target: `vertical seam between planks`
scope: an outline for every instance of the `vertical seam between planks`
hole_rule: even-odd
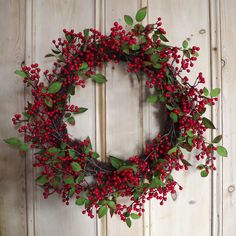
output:
[[[214,77],[213,79],[213,59],[214,53],[212,52],[213,44],[212,39],[213,41],[213,34],[215,34],[211,31],[214,30],[212,15],[212,7],[211,0],[208,0],[208,6],[209,32],[209,44],[210,50],[209,48],[210,54],[209,60],[210,62],[210,86],[212,90],[213,84]],[[214,177],[213,173],[211,173],[210,186],[210,210],[209,208],[210,214],[210,235],[213,236],[213,229],[214,223],[213,225],[214,213],[214,207],[213,196],[214,186],[213,188],[214,181]],[[211,119],[215,118],[214,117],[214,111],[212,107],[211,108]],[[213,135],[213,131],[212,130],[210,135],[212,140]]]
[[[35,218],[36,205],[35,198],[35,194],[36,188],[33,180],[34,174],[34,169],[32,165],[33,163],[33,151],[32,151],[27,155],[26,160],[26,175],[25,179],[26,185],[26,192],[27,224],[27,235],[30,236],[34,236],[36,235],[36,231],[35,226],[36,225]],[[34,0],[26,0],[25,5],[25,58],[26,64],[28,64],[33,61],[35,60],[35,26],[35,7],[34,9],[35,4]],[[30,97],[30,96],[26,94],[26,88],[24,88],[24,101],[26,104],[26,97]],[[28,43],[31,46],[27,47]],[[29,217],[33,217],[30,220]],[[33,196],[28,196],[31,195]],[[31,199],[29,198],[32,197]]]
[[[142,148],[143,149],[139,150],[143,152],[145,148],[146,138],[146,134],[144,138],[144,133],[145,135],[144,129],[145,125],[144,124],[144,120],[147,124],[146,123],[147,126],[146,128],[150,134],[151,132],[150,128],[151,126],[150,115],[151,109],[150,111],[150,106],[146,107],[145,111],[144,109],[144,105],[145,85],[143,80],[141,80],[140,83],[140,92],[139,90],[140,104],[139,109],[140,109],[139,113],[141,114],[139,115],[140,121],[140,138],[141,136],[140,143]],[[143,232],[143,236],[150,236],[151,231],[150,233],[151,207],[151,203],[152,202],[148,201],[145,206],[145,213],[144,213],[142,218]],[[141,8],[142,7],[147,7],[147,17],[145,21],[145,23],[149,24],[149,13],[148,0],[140,0],[139,4]],[[144,119],[144,112],[146,112],[146,119]]]
[[[103,95],[103,99],[102,104],[104,106],[103,109],[103,121],[102,121],[104,126],[102,131],[103,131],[103,141],[102,145],[103,147],[104,161],[106,161],[107,146],[106,139],[106,83],[105,83],[101,85],[101,91]],[[106,16],[107,18],[106,11],[106,0],[102,0],[102,7],[101,12],[103,16],[104,17],[102,22],[101,23],[101,29],[104,34],[106,34]],[[108,235],[108,221],[107,216],[108,218],[107,214],[106,217],[103,223],[105,224],[105,235]],[[104,69],[103,67],[103,70],[106,76],[106,64]]]
[[[27,188],[27,156],[25,153],[24,158],[25,158],[24,165],[25,170],[24,171],[24,177],[25,193],[25,197],[24,195],[25,201],[25,225],[26,223],[25,229],[26,235],[29,236],[28,229],[28,209]],[[21,8],[20,7],[20,11],[23,9],[24,13],[20,12],[20,19],[21,18],[23,14],[24,18],[22,23],[24,26],[24,38],[23,49],[24,53],[23,58],[24,58],[22,63],[21,61],[21,67],[23,63],[24,64],[25,64],[26,58],[26,16],[27,12],[26,5],[26,0],[24,0],[24,4],[23,8]],[[23,102],[25,106],[26,103],[26,88],[24,85],[23,89],[24,93]]]
[[[31,60],[35,61],[36,57],[36,10],[36,6],[35,1],[37,0],[32,0],[31,16],[32,22],[31,20],[32,28],[32,53],[31,51],[32,56]],[[34,236],[36,236],[36,211],[37,207],[36,194],[37,188],[33,181],[33,230]],[[34,176],[35,172],[33,167],[32,170],[32,174],[34,178]],[[33,156],[30,157],[33,158]]]
[[[222,88],[221,61],[221,42],[220,11],[220,0],[215,1],[211,0],[209,1],[210,5],[211,29],[211,37],[212,35],[211,43],[214,44],[214,48],[211,49],[212,63],[211,69],[212,71],[212,85]],[[211,188],[212,200],[211,205],[212,209],[211,220],[212,220],[211,225],[211,235],[219,236],[222,235],[220,231],[223,225],[221,221],[223,221],[222,214],[222,184],[222,177],[223,173],[222,164],[223,164],[222,159],[216,161],[217,168],[221,172],[212,173],[212,184]],[[223,122],[223,116],[222,112],[223,108],[222,99],[221,95],[220,103],[217,108],[213,108],[213,112],[212,117],[213,117],[213,121],[218,123],[221,132],[222,132]],[[212,134],[216,133],[217,136],[220,131],[212,132]],[[220,117],[216,115],[220,110]],[[216,49],[217,51],[213,50]],[[214,74],[214,79],[213,77]]]
[[[95,87],[96,102],[95,109],[95,124],[96,150],[99,150],[101,155],[101,160],[104,161],[106,160],[106,99],[106,93],[105,86],[104,84],[100,85],[96,84]],[[95,27],[103,33],[104,33],[105,27],[105,0],[96,0],[94,1],[95,5]],[[103,220],[99,220],[96,214],[96,220],[97,230],[96,235],[99,236],[103,236],[107,235],[107,217],[102,219]],[[100,70],[104,73],[105,73],[104,67]]]
[[[223,120],[223,101],[222,97],[223,93],[223,76],[221,63],[222,51],[222,23],[221,0],[218,0],[218,12],[217,10],[219,22],[218,37],[219,53],[218,66],[218,70],[220,78],[220,85],[222,90],[221,95],[220,104],[221,102],[221,126],[222,136],[224,131]],[[220,198],[222,202],[221,203],[221,225],[221,235],[223,236],[223,197],[223,160],[220,160],[221,166],[221,183],[220,181],[221,187]],[[223,141],[225,139],[222,139],[222,143]]]

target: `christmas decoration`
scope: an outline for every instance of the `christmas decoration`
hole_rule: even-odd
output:
[[[87,213],[92,219],[97,212],[99,218],[104,217],[109,211],[111,215],[116,214],[130,227],[132,219],[138,219],[144,211],[144,206],[145,201],[155,198],[162,204],[166,201],[168,193],[173,193],[182,188],[174,179],[172,175],[173,171],[188,170],[191,165],[185,158],[186,152],[192,152],[191,159],[202,160],[197,167],[202,177],[206,177],[210,170],[215,170],[214,161],[217,153],[222,156],[227,156],[227,150],[222,146],[218,145],[222,137],[218,136],[211,141],[207,140],[204,135],[206,129],[215,129],[214,125],[208,118],[204,117],[206,107],[214,105],[220,92],[220,88],[215,88],[210,91],[201,85],[205,83],[205,78],[201,72],[192,84],[189,80],[189,74],[198,56],[199,47],[195,46],[190,47],[188,41],[183,41],[182,47],[170,46],[160,18],[154,24],[142,25],[147,9],[143,8],[136,13],[135,20],[130,16],[125,15],[126,28],[115,22],[109,35],[104,35],[95,29],[87,29],[78,33],[64,29],[65,39],[52,40],[55,47],[46,57],[55,57],[55,62],[52,71],[47,70],[42,73],[37,63],[23,67],[15,73],[24,79],[23,80],[27,87],[31,87],[32,102],[27,102],[25,110],[22,114],[16,114],[12,120],[18,128],[19,133],[24,136],[24,142],[15,137],[4,140],[24,153],[30,148],[35,150],[34,156],[35,160],[34,167],[39,168],[41,174],[37,177],[36,181],[44,190],[43,194],[45,198],[54,193],[60,195],[64,203],[68,205],[71,198],[75,199],[75,204],[84,206],[83,213]],[[87,80],[91,79],[96,83],[105,83],[108,79],[102,74],[97,72],[100,67],[112,61],[113,63],[126,62],[127,72],[137,74],[137,79],[144,81],[151,94],[147,98],[146,102],[154,104],[161,103],[164,108],[166,116],[165,125],[160,133],[149,143],[147,142],[143,153],[130,157],[123,160],[113,156],[108,157],[109,162],[103,162],[99,160],[99,155],[92,147],[90,139],[80,140],[74,139],[68,134],[67,125],[75,125],[75,116],[85,112],[87,108],[76,106],[70,103],[70,99],[75,93],[75,86],[85,87]],[[131,202],[126,205],[119,202],[121,197],[129,197]]]

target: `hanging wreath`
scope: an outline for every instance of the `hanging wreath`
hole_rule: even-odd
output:
[[[44,189],[43,194],[45,198],[54,193],[59,194],[67,206],[71,197],[76,196],[75,204],[84,206],[84,212],[93,219],[95,211],[101,219],[109,210],[111,215],[116,214],[131,227],[131,219],[138,219],[144,211],[143,205],[145,201],[155,198],[160,201],[161,205],[167,200],[167,193],[175,193],[177,188],[181,190],[183,188],[173,179],[172,171],[187,170],[191,165],[184,157],[185,150],[189,152],[196,151],[191,155],[192,159],[203,160],[197,167],[202,177],[206,177],[210,170],[215,170],[215,151],[222,156],[227,156],[227,151],[223,146],[215,145],[221,141],[221,134],[209,142],[204,136],[206,129],[215,129],[214,124],[207,118],[203,116],[207,106],[214,106],[220,91],[218,87],[209,92],[207,88],[198,88],[200,84],[205,84],[205,79],[200,72],[192,85],[188,75],[198,56],[199,47],[189,47],[187,40],[183,41],[182,47],[170,46],[166,37],[166,32],[162,27],[161,18],[158,18],[156,23],[145,26],[141,24],[146,15],[146,8],[142,8],[135,14],[136,24],[131,16],[125,15],[124,19],[127,25],[127,30],[115,22],[109,35],[104,35],[95,29],[86,29],[82,32],[76,33],[72,30],[68,31],[64,28],[65,39],[52,40],[55,47],[46,57],[55,57],[54,69],[50,72],[46,69],[41,76],[39,65],[24,66],[15,73],[22,77],[26,86],[31,87],[33,102],[28,102],[22,114],[16,114],[12,120],[14,125],[18,125],[18,132],[24,136],[24,143],[15,137],[4,140],[9,144],[19,148],[21,152],[27,151],[29,146],[36,151],[34,155],[35,160],[34,167],[40,168],[40,174],[35,181]],[[70,104],[70,99],[75,93],[75,86],[85,87],[87,79],[91,79],[99,84],[107,81],[104,75],[96,72],[100,66],[105,65],[111,61],[115,63],[127,62],[127,73],[136,73],[137,79],[145,81],[151,95],[147,97],[147,102],[154,104],[160,103],[164,106],[167,119],[164,128],[150,143],[146,143],[144,152],[124,160],[112,156],[108,158],[109,162],[103,162],[99,160],[99,154],[93,150],[90,139],[80,140],[74,139],[68,134],[67,125],[75,125],[74,115],[84,112],[88,109]],[[125,205],[116,200],[121,197],[130,197],[131,204]]]

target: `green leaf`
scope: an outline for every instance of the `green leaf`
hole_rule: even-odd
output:
[[[207,177],[209,173],[205,170],[205,169],[200,172],[201,177]]]
[[[153,41],[157,41],[159,37],[158,34],[154,33],[152,37]]]
[[[58,50],[51,49],[53,53],[58,54],[62,53]]]
[[[87,199],[86,198],[85,204],[85,208],[88,208],[91,203],[91,201]]]
[[[57,188],[61,180],[61,178],[59,177],[55,177],[52,183],[50,184],[55,188]]]
[[[146,16],[147,12],[147,7],[145,7],[140,9],[139,9],[136,14],[135,18],[137,22],[141,22]]]
[[[129,217],[127,218],[126,219],[126,223],[129,228],[131,227],[132,223],[131,219]]]
[[[26,112],[22,112],[22,114],[25,118],[30,119],[31,117],[31,115]]]
[[[74,178],[73,177],[69,175],[65,175],[63,181],[64,179],[64,183],[67,184],[74,184]]]
[[[4,142],[12,146],[19,147],[19,146],[21,143],[21,142],[18,138],[14,137],[10,137],[12,138],[4,139]]]
[[[148,61],[144,61],[144,65],[146,66],[150,66],[154,64],[153,63]]]
[[[147,42],[147,40],[145,36],[143,35],[139,36],[138,38],[141,44],[143,44]]]
[[[167,180],[173,180],[174,179],[172,175],[170,174],[169,173],[166,177]]]
[[[76,178],[75,183],[77,184],[81,183],[83,181],[85,176],[83,175],[85,174],[81,174]]]
[[[70,157],[72,157],[74,159],[76,155],[76,153],[74,149],[69,149],[68,152]]]
[[[178,150],[178,148],[176,147],[174,147],[172,148],[168,151],[169,156],[170,155]]]
[[[73,162],[72,161],[71,166],[73,170],[73,171],[78,172],[82,169],[79,163],[75,162]]]
[[[131,213],[131,215],[130,215],[132,219],[139,219],[141,217],[139,215],[135,213]]]
[[[167,104],[166,103],[166,108],[167,106],[168,110],[173,111],[175,109],[173,107]]]
[[[78,112],[74,112],[74,114],[78,114],[86,112],[88,109],[88,108],[83,107],[79,107],[79,111]]]
[[[198,57],[199,55],[199,53],[197,52],[193,53],[195,54],[191,54],[195,57]]]
[[[179,121],[178,120],[178,115],[176,113],[172,112],[170,114],[170,118],[175,122]]]
[[[65,62],[65,57],[64,59],[63,55],[59,55],[58,58],[61,62]]]
[[[155,53],[154,52],[154,48],[151,47],[144,52],[144,53],[148,55]]]
[[[92,146],[91,141],[89,137],[87,137],[86,140],[90,141],[88,142],[88,146],[86,147],[84,153],[86,154],[90,154],[88,153],[92,150]]]
[[[115,211],[111,208],[110,207],[110,212],[109,210],[111,218],[113,217]]]
[[[184,40],[182,44],[182,45],[185,50],[188,46],[188,41],[186,40]]]
[[[93,152],[92,155],[92,156],[94,159],[98,159],[100,156],[97,152]]]
[[[89,29],[84,29],[83,31],[86,42],[87,41],[89,37]]]
[[[209,91],[205,86],[203,89],[203,93],[206,97],[207,96],[209,95]]]
[[[49,87],[48,92],[53,94],[58,92],[58,90],[59,92],[62,86],[62,82],[53,82]]]
[[[151,182],[149,187],[152,188],[156,188],[160,187],[165,186],[165,185],[161,179],[159,177],[155,177]]]
[[[45,185],[44,184],[48,183],[48,179],[46,175],[42,175],[42,176],[37,177],[35,181],[37,181],[35,182],[41,185]]]
[[[160,57],[158,53],[154,54],[151,56],[151,61],[154,65],[155,64],[159,61]]]
[[[107,204],[110,208],[115,210],[116,208],[116,203],[114,201],[110,200],[109,201],[108,199]]]
[[[103,83],[105,83],[107,81],[104,75],[103,75],[99,73],[98,74],[94,74],[92,77],[93,80],[100,84]]]
[[[189,50],[184,50],[184,53],[185,57],[190,58],[191,57],[190,54]]]
[[[160,39],[164,42],[169,42],[169,40],[162,34],[160,34]]]
[[[135,174],[137,171],[137,165],[125,165],[127,166],[122,166],[117,170],[118,172],[121,171],[129,169],[132,169],[134,172]]]
[[[158,64],[154,64],[153,66],[155,69],[159,69],[162,68],[162,64],[156,63]]]
[[[96,204],[100,205],[103,205],[107,203],[108,202],[104,199],[102,200],[101,200]]]
[[[75,96],[75,86],[74,85],[70,85],[68,89],[69,94],[73,96],[74,94]]]
[[[217,97],[220,93],[220,88],[216,88],[212,90],[211,89],[210,96],[213,97]]]
[[[133,20],[132,17],[128,15],[124,15],[124,19],[126,24],[130,26],[134,25],[133,24]]]
[[[100,219],[101,218],[107,214],[108,208],[107,206],[101,206],[98,211],[98,215]]]
[[[141,194],[137,191],[136,190],[133,196],[135,201],[137,201],[139,199],[140,195]]]
[[[207,128],[211,129],[215,129],[215,128],[214,124],[208,119],[209,118],[203,117],[202,122],[205,126]]]
[[[129,49],[128,48],[124,48],[122,49],[124,53],[129,54]]]
[[[153,104],[157,102],[158,100],[158,95],[156,94],[152,94],[148,96],[147,101],[148,103],[152,103]]]
[[[162,62],[167,62],[169,60],[168,56],[165,57],[160,59],[159,61]]]
[[[16,70],[15,73],[16,74],[24,78],[27,78],[28,76],[28,74],[23,71],[20,70]]]
[[[222,135],[219,135],[215,137],[212,141],[212,143],[219,143],[221,141],[222,137]]]
[[[186,132],[189,137],[194,137],[194,135],[193,131],[189,130]]]
[[[65,34],[66,40],[69,42],[71,42],[72,38],[73,37],[69,34]]]
[[[52,147],[47,150],[47,151],[52,154],[58,153],[60,150],[61,149],[54,147]]]
[[[184,159],[180,159],[183,164],[187,166],[192,166],[192,164],[188,162],[188,161]]]
[[[75,124],[75,118],[73,116],[69,117],[66,121],[71,125],[74,126]]]
[[[69,197],[72,197],[74,195],[76,188],[74,187],[72,187],[69,192]]]
[[[227,157],[228,155],[227,149],[225,147],[221,146],[217,146],[217,152],[220,156]]]
[[[44,100],[45,104],[49,107],[52,108],[53,106],[53,101],[50,97],[46,97]]]
[[[55,57],[55,55],[53,54],[47,54],[46,53],[45,58],[51,57]]]
[[[25,152],[28,151],[29,148],[27,144],[26,143],[22,143],[21,145],[20,143],[20,150]]]
[[[65,149],[67,145],[67,143],[62,142],[60,145],[61,150],[62,149]]]
[[[196,168],[200,170],[201,170],[205,168],[205,165],[203,164],[199,164]]]
[[[66,113],[65,116],[65,118],[69,118],[71,115],[71,113]]]
[[[81,70],[85,70],[89,68],[88,64],[85,62],[83,63],[82,64],[79,69]]]
[[[141,49],[140,48],[140,46],[135,44],[131,44],[133,45],[130,45],[130,48],[134,51]]]
[[[124,163],[124,161],[118,158],[113,156],[109,156],[112,166],[116,169],[119,169]]]
[[[78,205],[83,205],[85,203],[86,199],[87,198],[81,197],[75,200],[77,201],[75,202],[77,206]]]

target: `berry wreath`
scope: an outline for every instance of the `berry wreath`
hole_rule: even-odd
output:
[[[109,35],[103,35],[95,29],[86,29],[82,32],[76,33],[72,30],[68,31],[64,29],[65,39],[52,40],[55,47],[46,57],[55,57],[54,69],[50,72],[46,70],[41,76],[39,65],[24,66],[15,73],[22,77],[26,86],[31,87],[33,102],[28,102],[24,112],[13,117],[13,124],[18,126],[18,132],[24,135],[24,142],[14,137],[5,140],[5,142],[20,149],[21,152],[26,152],[29,148],[36,149],[34,167],[40,168],[40,176],[35,180],[44,190],[44,199],[54,193],[59,194],[68,206],[69,199],[75,196],[75,203],[85,208],[82,213],[86,213],[93,219],[95,211],[101,219],[109,210],[111,215],[116,214],[130,227],[132,219],[137,219],[143,214],[145,201],[154,198],[160,201],[161,205],[167,200],[167,193],[175,193],[176,188],[183,189],[171,175],[173,171],[186,170],[192,165],[184,158],[183,150],[190,152],[194,149],[194,158],[203,161],[197,166],[202,177],[206,177],[210,170],[215,170],[214,159],[216,161],[215,152],[222,156],[227,156],[227,150],[222,146],[216,144],[221,141],[222,135],[216,137],[210,142],[203,136],[206,130],[215,128],[213,123],[203,115],[207,105],[213,106],[221,89],[217,88],[210,91],[205,87],[199,89],[197,85],[206,83],[203,74],[199,73],[193,85],[189,83],[188,74],[198,56],[199,47],[189,47],[188,42],[184,40],[181,47],[167,45],[166,31],[162,28],[161,18],[159,17],[156,23],[144,26],[140,23],[146,16],[146,8],[142,8],[136,12],[135,21],[129,16],[125,14],[124,18],[128,31],[116,22]],[[130,157],[125,161],[113,156],[109,156],[109,162],[98,161],[99,154],[92,149],[90,139],[80,140],[72,138],[67,131],[67,124],[75,125],[74,115],[85,111],[88,109],[70,104],[70,97],[75,94],[75,86],[85,87],[86,80],[90,78],[97,83],[107,82],[105,76],[96,72],[96,68],[111,61],[115,63],[126,62],[128,67],[127,72],[136,74],[138,79],[144,80],[151,93],[147,98],[147,102],[154,103],[160,102],[165,109],[166,117],[165,127],[150,143],[146,143],[145,149],[142,154]],[[120,197],[130,197],[131,203],[126,205],[116,201]],[[42,82],[42,76],[48,82]]]

